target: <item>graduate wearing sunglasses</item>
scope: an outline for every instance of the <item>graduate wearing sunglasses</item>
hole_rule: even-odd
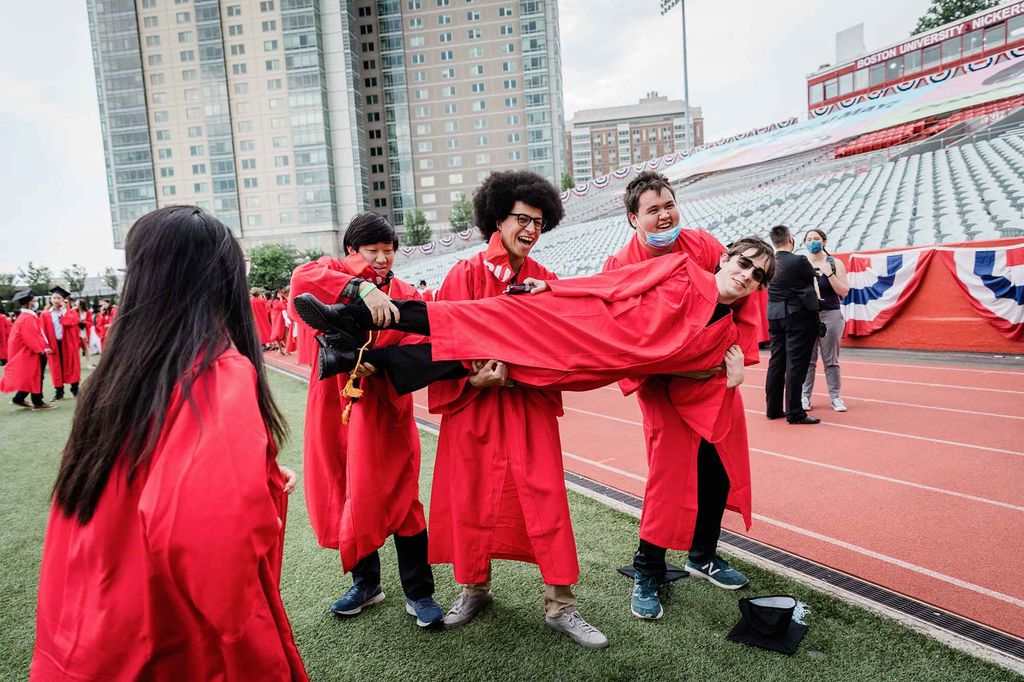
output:
[[[715,552],[726,508],[741,514],[748,529],[751,522],[749,455],[742,397],[734,386],[741,382],[743,365],[758,363],[757,338],[758,317],[764,314],[755,296],[716,307],[710,321],[730,316],[737,332],[736,345],[730,349],[724,372],[702,371],[679,377],[663,374],[619,382],[624,395],[636,393],[643,417],[649,469],[639,532],[639,546],[632,561],[636,572],[630,606],[633,615],[642,619],[658,619],[664,614],[659,592],[666,575],[666,549],[689,551],[685,571],[725,589],[738,589],[746,584],[746,578]],[[628,220],[635,231],[633,238],[604,264],[607,272],[630,264],[649,263],[683,252],[704,271],[720,272],[726,248],[707,231],[682,228],[674,191],[664,175],[646,170],[629,183],[624,194]],[[729,262],[760,288],[766,287],[775,260],[758,250],[738,253]],[[771,263],[761,268],[755,261]]]

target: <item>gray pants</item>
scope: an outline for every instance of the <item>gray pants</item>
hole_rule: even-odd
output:
[[[841,385],[840,367],[838,361],[840,342],[845,323],[840,310],[821,310],[819,314],[820,320],[826,325],[827,333],[825,337],[817,340],[811,354],[808,372],[802,388],[803,397],[809,400],[813,392],[816,364],[820,352],[824,366],[827,385],[831,399],[839,398]]]

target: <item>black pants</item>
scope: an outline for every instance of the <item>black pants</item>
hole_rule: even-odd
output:
[[[800,420],[808,416],[801,406],[802,386],[808,371],[810,357],[817,339],[819,320],[817,311],[801,309],[792,312],[783,319],[769,319],[770,346],[771,354],[766,375],[766,415],[772,418],[784,416],[791,422]]]
[[[434,592],[434,580],[431,567],[427,559],[427,530],[423,531],[413,536],[406,537],[395,535],[394,538],[401,582],[407,599],[417,600],[431,596]],[[371,591],[380,586],[381,572],[379,553],[375,551],[358,562],[352,569],[353,581],[354,585],[362,585]]]
[[[460,361],[433,361],[431,353],[431,345],[427,343],[369,349],[363,354],[363,360],[379,370],[383,370],[398,393],[404,395],[424,388],[435,381],[439,381],[459,378],[467,375],[468,371]]]
[[[15,395],[13,399],[15,402],[24,403],[26,397],[31,396],[32,405],[39,406],[44,403],[42,392],[38,393],[32,393],[21,391],[15,393]],[[45,378],[45,372],[47,363],[46,354],[40,354],[40,385],[42,388],[42,382]]]
[[[709,561],[715,556],[730,485],[728,477],[715,446],[702,438],[698,451],[697,471],[698,479],[698,507],[693,536],[688,558],[697,565]],[[633,564],[635,570],[643,574],[663,579],[666,571],[666,549],[645,540],[641,539]]]

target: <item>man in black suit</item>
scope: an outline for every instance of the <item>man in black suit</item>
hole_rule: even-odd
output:
[[[813,267],[805,257],[794,255],[795,241],[786,225],[778,225],[771,229],[770,236],[776,251],[776,272],[768,287],[768,316],[771,354],[766,377],[766,415],[770,420],[785,416],[789,424],[818,424],[820,419],[808,416],[801,406],[801,392],[819,327],[819,301],[814,285],[815,275]],[[783,401],[785,391],[785,410]]]

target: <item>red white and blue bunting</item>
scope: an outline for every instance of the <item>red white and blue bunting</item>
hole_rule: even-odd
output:
[[[866,255],[851,255],[847,263],[848,277],[851,288],[842,301],[843,316],[846,321],[845,331],[848,336],[863,336],[876,332],[882,328],[897,314],[919,285],[933,251],[910,250]]]
[[[942,249],[942,258],[975,311],[984,318],[1003,335],[1012,340],[1024,340],[1024,243],[1014,245],[976,248]]]

